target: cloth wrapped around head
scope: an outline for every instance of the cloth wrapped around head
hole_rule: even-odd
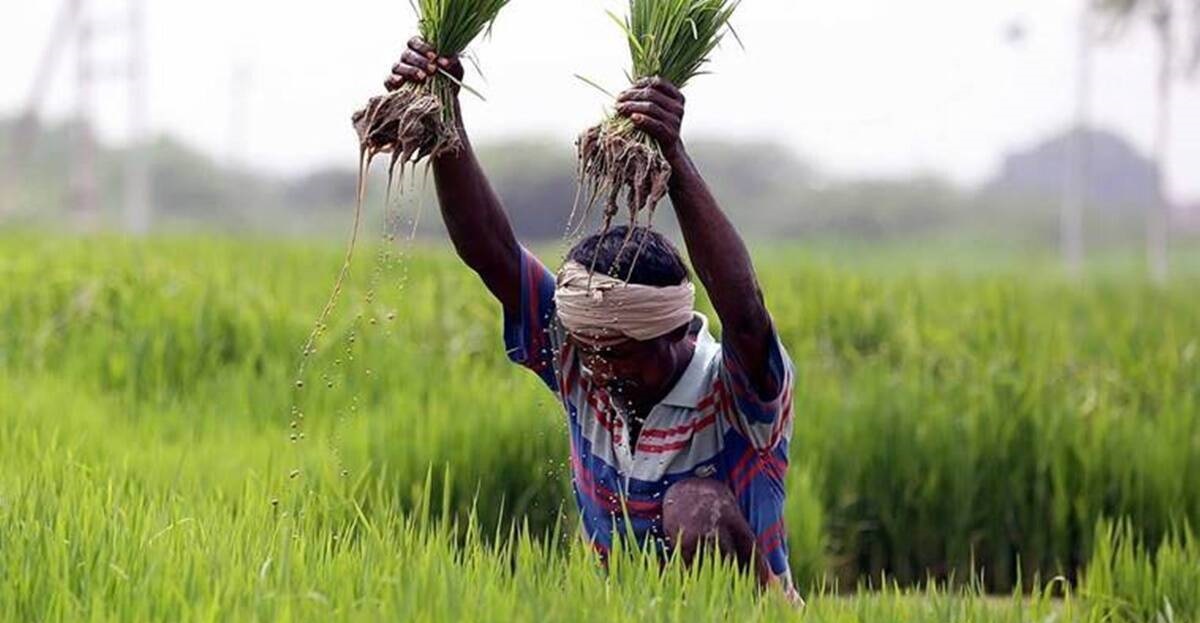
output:
[[[667,334],[692,321],[695,297],[695,286],[689,281],[674,286],[660,287],[629,283],[604,274],[592,273],[578,261],[567,261],[558,273],[555,296],[558,317],[564,328],[577,337],[593,343],[608,343],[630,338],[640,341],[648,341]]]

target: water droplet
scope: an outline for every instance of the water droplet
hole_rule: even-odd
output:
[[[304,387],[304,383],[303,380],[297,380],[295,383],[296,387],[299,389]]]
[[[279,504],[279,500],[276,498],[271,498],[270,503],[273,507],[277,507]]]
[[[290,442],[291,440],[294,444],[298,439],[298,435],[294,433],[293,433],[289,435]]]
[[[299,477],[301,472],[299,471],[301,470],[295,469],[297,470],[292,470],[289,475],[289,478],[294,479]]]
[[[299,424],[298,421],[292,420],[294,421],[290,422],[290,427],[293,429],[297,429]]]
[[[395,312],[389,312],[387,315],[387,319],[390,321],[394,320],[396,316]]]

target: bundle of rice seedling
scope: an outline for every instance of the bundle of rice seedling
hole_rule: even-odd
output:
[[[366,160],[380,153],[392,153],[392,170],[399,163],[415,163],[427,157],[457,149],[460,144],[456,124],[453,94],[457,86],[472,90],[442,68],[422,84],[407,83],[392,93],[372,98],[364,109],[354,114],[354,125]],[[474,39],[490,27],[499,12],[510,0],[410,0],[419,15],[419,34],[444,57],[459,56]]]
[[[629,16],[624,19],[613,16],[626,34],[632,58],[631,83],[644,78],[659,77],[682,89],[695,77],[701,74],[710,54],[728,32],[733,33],[729,21],[741,0],[629,0]],[[667,192],[671,169],[660,147],[654,139],[636,128],[628,118],[613,114],[598,125],[584,132],[577,141],[580,193],[586,196],[587,206],[584,218],[597,203],[604,200],[604,229],[609,228],[623,198],[629,212],[631,225],[636,225],[639,213],[646,212],[648,225],[655,208]]]

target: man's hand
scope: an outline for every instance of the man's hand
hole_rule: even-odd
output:
[[[685,99],[682,93],[668,81],[656,77],[642,79],[618,96],[616,109],[619,114],[630,119],[635,126],[655,139],[669,159],[682,148],[681,133],[682,123],[685,111]]]
[[[431,45],[419,37],[415,37],[408,42],[408,47],[394,66],[384,84],[389,93],[396,90],[406,83],[422,83],[430,77],[438,73],[439,69],[448,73],[460,82],[464,75],[463,67],[458,57],[441,57]],[[456,84],[453,88],[455,95],[459,89]]]

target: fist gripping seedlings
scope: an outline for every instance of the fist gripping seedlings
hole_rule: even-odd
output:
[[[354,113],[352,120],[360,145],[357,195],[353,229],[343,268],[336,281],[333,294],[318,320],[318,330],[310,338],[307,353],[336,301],[349,268],[355,245],[365,194],[367,172],[374,157],[381,153],[391,154],[387,187],[390,194],[397,165],[401,167],[399,180],[402,186],[406,164],[415,164],[429,157],[456,150],[461,144],[457,129],[457,112],[454,101],[456,88],[461,87],[479,94],[440,67],[437,73],[420,83],[408,82],[388,94],[371,98],[364,108]],[[419,34],[443,57],[460,56],[472,41],[491,26],[499,12],[510,0],[411,0],[419,18]]]
[[[408,82],[392,93],[371,98],[365,108],[355,113],[353,120],[365,161],[380,153],[391,153],[391,169],[457,149],[460,144],[453,98],[456,88],[466,86],[441,68],[437,73],[421,83]],[[419,30],[421,37],[443,57],[458,56],[477,37],[490,27],[499,12],[510,0],[415,0],[414,7],[419,11]]]
[[[628,118],[613,114],[598,125],[587,130],[577,140],[580,193],[586,203],[581,225],[594,206],[603,201],[603,223],[606,231],[623,203],[628,211],[631,225],[637,225],[639,212],[646,212],[646,224],[650,223],[655,208],[667,192],[671,169],[660,147],[653,138],[636,128]],[[700,73],[709,56],[730,29],[729,21],[740,0],[629,0],[629,15],[623,19],[613,16],[626,35],[632,58],[631,80],[655,77],[663,79],[681,88]]]

